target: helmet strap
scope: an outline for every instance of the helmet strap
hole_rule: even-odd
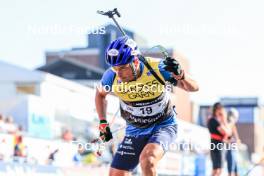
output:
[[[135,81],[137,78],[137,71],[134,63],[132,62],[129,64],[132,70],[132,73]]]

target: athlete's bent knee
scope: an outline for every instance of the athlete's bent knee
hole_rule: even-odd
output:
[[[155,172],[156,168],[156,162],[154,157],[152,156],[148,156],[150,157],[144,157],[146,158],[142,157],[140,159],[140,165],[142,169],[143,173],[145,170],[145,172],[149,172],[151,173]]]

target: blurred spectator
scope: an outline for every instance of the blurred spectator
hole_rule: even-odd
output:
[[[212,176],[220,176],[222,172],[222,168],[224,165],[224,152],[223,148],[219,148],[216,146],[224,146],[224,140],[226,136],[230,136],[231,134],[231,130],[228,125],[227,120],[226,112],[224,108],[221,104],[221,103],[218,102],[213,105],[212,111],[212,116],[209,120],[207,125],[208,127],[211,139],[210,155],[211,157],[213,169],[212,174]]]
[[[25,134],[24,133],[22,125],[19,125],[17,129],[16,134],[16,135],[20,136]]]
[[[6,158],[5,154],[6,152],[6,148],[7,144],[6,146],[6,140],[5,139],[1,139],[0,142],[0,161],[7,159]]]
[[[73,157],[73,161],[76,165],[80,165],[82,160],[82,156],[81,156],[84,151],[84,148],[80,146],[79,145],[76,153],[76,155],[75,153]]]
[[[229,125],[232,130],[232,135],[228,136],[227,140],[227,144],[231,145],[235,143],[238,144],[242,143],[241,142],[237,129],[236,124],[238,120],[239,116],[239,114],[237,110],[233,108],[232,108],[228,111],[227,116],[227,120]],[[237,151],[236,149],[232,149],[232,147],[228,147],[226,153],[227,165],[228,171],[228,175],[231,176],[236,176],[238,175],[237,164]]]
[[[1,113],[0,116],[0,132],[4,132],[4,117]]]
[[[84,151],[83,162],[85,164],[93,164],[94,165],[99,164],[99,160],[98,162],[97,157],[96,151],[86,151],[85,153]]]
[[[6,132],[10,134],[14,134],[17,130],[17,128],[15,124],[14,125],[12,116],[8,116],[5,120],[5,122],[4,127]]]
[[[62,135],[62,139],[68,142],[71,142],[73,140],[73,136],[72,132],[68,129],[66,129],[63,133]]]
[[[23,142],[23,138],[24,137],[20,136],[17,138],[17,142],[14,147],[14,161],[16,162],[22,160],[20,159],[25,159],[26,157],[26,153],[25,149],[26,149],[24,144]]]
[[[55,161],[55,155],[58,153],[59,149],[57,149],[55,150],[49,154],[48,159],[48,164],[53,164]]]

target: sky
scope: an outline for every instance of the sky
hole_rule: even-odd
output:
[[[187,57],[189,61],[192,76],[196,79],[200,86],[199,92],[191,94],[191,99],[198,103],[210,103],[217,100],[221,97],[231,96],[236,97],[258,96],[263,103],[264,93],[264,82],[261,75],[264,75],[264,13],[263,9],[264,1],[258,0],[198,0],[158,0],[148,1],[136,0],[132,1],[118,0],[42,0],[1,0],[0,13],[0,60],[26,68],[32,69],[45,64],[45,51],[68,49],[75,47],[85,47],[87,43],[87,32],[111,21],[107,18],[96,14],[96,10],[105,10],[118,8],[122,16],[118,20],[122,26],[134,31],[148,41],[149,47],[159,44],[168,47],[172,47]]]

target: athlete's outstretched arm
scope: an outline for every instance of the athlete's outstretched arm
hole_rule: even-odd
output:
[[[100,120],[105,120],[106,118],[106,95],[109,93],[107,92],[102,88],[104,87],[99,86],[101,87],[97,87],[96,90],[95,101],[96,109],[98,116]]]
[[[191,78],[190,76],[185,73],[180,64],[176,59],[171,57],[167,57],[166,59],[161,62],[159,66],[161,68],[160,70],[162,74],[163,72],[163,76],[166,80],[165,76],[166,78],[168,74],[167,73],[163,71],[163,69],[171,73],[172,73],[172,75],[177,81],[177,85],[178,87],[190,92],[198,91],[199,89],[199,87],[196,81]]]
[[[199,87],[196,81],[192,79],[189,75],[185,73],[184,78],[185,79],[178,80],[177,83],[177,87],[178,87],[190,92],[198,91],[199,89]],[[177,77],[176,75],[173,76]]]

